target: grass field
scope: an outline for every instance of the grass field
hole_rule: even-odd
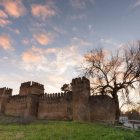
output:
[[[54,122],[38,122],[26,125],[14,124],[1,124],[0,127],[0,140],[47,140],[140,140],[140,131],[137,131],[127,130],[120,128],[116,128],[112,126],[103,125],[99,124],[91,123],[69,122],[58,122],[52,121]]]

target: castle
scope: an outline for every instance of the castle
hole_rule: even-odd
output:
[[[108,96],[103,95],[99,95],[93,96],[90,93],[90,82],[87,78],[83,77],[79,78],[73,79],[71,84],[72,86],[72,91],[70,92],[58,93],[48,94],[44,93],[44,85],[34,82],[26,82],[21,84],[20,88],[19,95],[16,95],[12,96],[12,89],[6,88],[0,88],[0,113],[3,114],[13,116],[27,117],[34,118],[52,120],[68,120],[83,121],[104,120],[109,120],[113,122],[115,119],[115,104],[112,98]]]

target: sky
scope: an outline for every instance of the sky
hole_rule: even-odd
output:
[[[0,0],[0,87],[6,87],[13,88],[13,94],[18,94],[20,85],[22,82],[31,81],[35,81],[45,85],[45,92],[50,93],[59,91],[63,84],[70,83],[72,79],[81,75],[79,68],[83,61],[83,56],[93,48],[102,47],[113,51],[127,43],[138,40],[140,39],[140,0]]]

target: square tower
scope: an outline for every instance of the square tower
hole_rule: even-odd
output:
[[[44,93],[44,85],[40,84],[36,82],[32,82],[30,81],[28,82],[22,83],[20,87],[19,95],[22,95],[20,96],[25,95],[33,94],[38,95],[43,95]]]

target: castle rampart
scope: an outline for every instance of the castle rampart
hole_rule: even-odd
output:
[[[71,117],[72,112],[71,109],[72,111],[71,105],[72,97],[72,93],[70,92],[68,93],[61,93],[45,94],[45,95],[40,97],[39,99],[39,103],[38,118],[45,119],[58,120],[56,119],[63,120],[72,120],[72,115]]]
[[[101,96],[103,95],[97,96],[91,96],[90,93],[90,82],[87,78],[83,77],[84,78],[79,78],[73,79],[71,84],[72,86],[72,91],[68,92],[60,93],[44,93],[44,85],[40,84],[36,82],[26,82],[21,84],[19,94],[17,95],[12,96],[12,89],[4,88],[0,88],[0,112],[6,115],[17,116],[19,116],[31,118],[46,119],[51,120],[71,120],[82,121],[103,120],[109,120],[114,121],[115,119],[115,104],[112,98],[108,96]]]
[[[23,98],[21,95],[21,98],[18,94],[18,96],[15,96],[11,97],[7,103],[5,110],[5,114],[7,115],[14,116],[22,116],[20,117],[24,116],[25,112],[27,108],[27,102],[26,101],[27,97],[23,96]]]

